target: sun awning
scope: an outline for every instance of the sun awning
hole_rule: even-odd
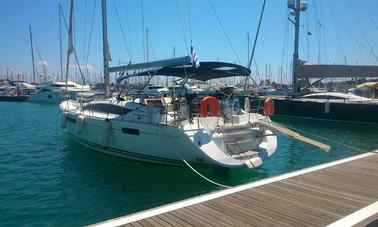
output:
[[[378,66],[371,66],[363,65],[365,66],[357,65],[331,65],[319,64],[315,65],[307,64],[302,65],[298,66],[298,77],[305,78],[350,78],[355,77],[353,78],[360,77],[378,77]]]
[[[174,65],[166,67],[162,67],[158,68],[150,69],[132,74],[124,75],[117,79],[118,82],[128,78],[142,76],[168,76],[185,78],[198,80],[203,81],[207,81],[213,79],[221,78],[234,77],[238,76],[245,77],[249,76],[251,72],[249,68],[235,64],[223,62],[201,62],[199,67],[195,68],[192,64]]]

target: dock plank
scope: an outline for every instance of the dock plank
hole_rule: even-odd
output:
[[[148,211],[125,217],[124,226],[236,226],[326,226],[378,201],[378,153],[374,153],[357,156],[346,160],[328,164],[308,170],[283,177],[278,176],[276,180],[266,180],[266,183],[251,183],[246,185],[220,191],[218,197],[212,194],[204,195],[203,199],[193,198],[194,202],[190,199],[176,204],[171,204],[172,208],[167,209],[168,205]],[[365,219],[374,221],[374,216]],[[154,212],[145,216],[142,215],[149,212]],[[361,221],[361,223],[369,223]]]

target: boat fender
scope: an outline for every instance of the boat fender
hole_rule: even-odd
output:
[[[83,132],[85,121],[85,117],[83,115],[79,115],[77,118],[76,123],[76,131],[79,135],[80,134]]]
[[[109,119],[107,117],[104,121],[103,128],[103,147],[106,148],[109,146],[110,132],[112,125],[111,127],[111,123]]]
[[[264,114],[269,117],[270,116],[274,114],[275,110],[274,103],[273,99],[269,98],[267,98],[264,102]]]
[[[206,117],[210,114],[212,116],[217,116],[219,111],[219,103],[217,98],[213,96],[207,96],[201,100],[200,109],[201,117]],[[208,109],[209,105],[213,106],[212,107],[210,111],[210,113]]]
[[[250,101],[248,97],[245,98],[244,107],[244,112],[245,110],[248,114],[250,111]]]
[[[62,113],[61,118],[61,123],[60,121],[61,125],[60,123],[62,129],[65,129],[67,125],[67,115],[64,113]]]
[[[330,103],[328,99],[325,103],[325,108],[324,112],[327,114],[331,113],[330,112]]]

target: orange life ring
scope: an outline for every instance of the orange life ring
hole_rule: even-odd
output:
[[[211,96],[207,96],[201,100],[200,109],[201,117],[207,117],[209,113],[212,116],[217,116],[219,111],[219,103],[216,97]],[[212,108],[210,112],[208,111],[208,107],[211,103]]]
[[[275,110],[275,108],[273,100],[274,99],[268,98],[264,101],[264,113],[266,116],[270,116],[274,114]]]

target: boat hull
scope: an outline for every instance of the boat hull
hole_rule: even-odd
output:
[[[33,102],[54,103],[58,103],[62,101],[63,99],[64,94],[63,91],[50,91],[48,92],[38,92],[31,94],[28,101]],[[76,92],[68,92],[69,96],[69,98],[74,99],[76,98]]]
[[[164,164],[173,165],[183,165],[183,160],[199,163],[208,164],[218,164],[206,155],[186,137],[184,133],[179,128],[175,127],[127,122],[121,120],[111,119],[111,126],[109,132],[105,133],[104,128],[104,120],[90,117],[86,117],[82,123],[82,129],[78,131],[78,126],[77,122],[79,117],[75,114],[62,115],[68,119],[62,121],[67,123],[63,125],[65,132],[78,143],[97,151],[113,155],[120,157],[139,161]]]
[[[285,99],[274,99],[275,109],[276,114],[279,115],[301,117],[323,119],[329,120],[346,121],[357,122],[374,123],[378,123],[378,104],[356,103],[333,103],[319,102],[305,101]]]
[[[19,96],[0,96],[0,101],[16,102],[22,102],[27,100],[28,98],[28,96],[26,95],[21,95]]]

